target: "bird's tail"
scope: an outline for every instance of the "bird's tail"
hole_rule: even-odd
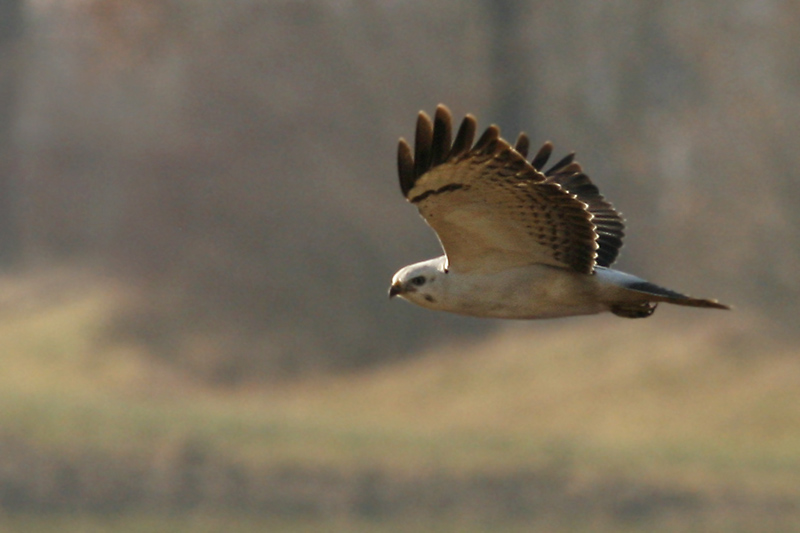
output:
[[[631,290],[641,293],[650,297],[650,301],[657,302],[665,302],[673,304],[692,307],[721,309],[730,310],[730,306],[721,303],[716,300],[708,299],[696,298],[682,294],[646,281],[638,281],[625,286],[625,288]]]
[[[616,315],[629,318],[638,318],[650,316],[655,310],[658,303],[663,302],[677,305],[702,308],[708,308],[729,310],[730,306],[721,303],[716,300],[696,298],[668,289],[625,273],[609,269],[597,269],[596,273],[617,286],[625,289],[625,296],[611,306],[611,311]]]

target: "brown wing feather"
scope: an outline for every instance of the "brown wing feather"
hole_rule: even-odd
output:
[[[572,173],[560,173],[553,175],[550,179],[559,183],[564,189],[577,196],[577,198],[587,204],[589,212],[593,215],[592,221],[598,236],[597,240],[598,246],[596,263],[600,266],[610,267],[616,260],[623,245],[624,229],[624,220],[622,216],[600,193],[598,189],[582,171]]]
[[[598,245],[596,264],[600,266],[609,267],[615,262],[623,245],[624,231],[624,218],[603,196],[582,169],[581,165],[574,161],[574,153],[571,153],[543,173],[549,180],[557,183],[587,205],[589,212],[593,215],[592,222],[598,235],[597,241]],[[537,170],[541,171],[552,153],[552,143],[546,142],[534,158],[531,163]]]
[[[436,111],[433,129],[433,139],[431,163],[432,166],[438,165],[446,161],[450,153],[452,142],[452,134],[451,117],[449,112],[446,108],[439,106]]]
[[[450,152],[450,158],[454,158],[462,155],[469,151],[472,146],[474,140],[474,136],[477,128],[477,123],[475,118],[468,114],[463,120],[459,128],[457,135]],[[445,106],[439,106],[444,110],[448,117],[451,115]]]
[[[518,137],[514,147],[517,152],[525,158],[526,158],[529,150],[530,142],[528,136],[524,133],[519,133]]]
[[[431,167],[434,134],[433,133],[433,125],[429,117],[421,111],[417,124],[414,149],[414,171],[417,176],[422,175],[425,171]]]
[[[450,133],[436,131],[443,128],[450,132],[450,112],[443,106],[438,106],[435,125],[425,113],[420,113],[417,126],[416,143],[423,142],[426,146],[415,146],[413,159],[409,145],[401,140],[398,152],[398,160],[401,188],[410,202],[416,204],[421,214],[438,235],[448,258],[449,268],[458,271],[489,271],[536,263],[563,267],[587,274],[593,272],[598,236],[586,203],[579,200],[555,180],[549,179],[535,168],[516,150],[499,136],[499,130],[495,125],[488,128],[473,147],[476,120],[469,115],[464,119],[447,158],[438,164],[439,155],[447,151],[441,139],[446,139]],[[517,146],[526,150],[524,141]]]
[[[414,158],[412,154],[411,148],[407,142],[401,138],[398,147],[398,165],[399,179],[402,192],[406,197],[413,186],[417,178],[414,167]]]
[[[534,157],[531,162],[532,166],[538,171],[541,172],[544,166],[552,153],[553,145],[548,140],[538,151]]]

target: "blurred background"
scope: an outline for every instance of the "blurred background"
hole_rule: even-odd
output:
[[[776,0],[692,1],[338,0],[0,0],[0,524],[5,531],[608,531],[792,531],[800,521],[800,277],[800,188],[796,171],[800,162],[800,4]],[[392,274],[402,266],[441,254],[434,235],[400,194],[395,165],[397,138],[412,138],[417,112],[442,102],[459,118],[473,112],[481,128],[496,122],[509,140],[524,129],[536,145],[552,139],[558,157],[574,150],[587,172],[628,219],[628,235],[618,268],[683,292],[733,304],[734,313],[663,307],[646,322],[602,316],[538,322],[482,321],[427,311],[385,297]]]

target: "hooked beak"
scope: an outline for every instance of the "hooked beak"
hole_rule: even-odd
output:
[[[398,282],[391,284],[388,294],[390,299],[391,298],[392,298],[399,295],[403,293],[402,285]]]

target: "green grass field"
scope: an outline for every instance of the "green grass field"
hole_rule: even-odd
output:
[[[98,456],[134,474],[141,467],[160,473],[156,494],[171,494],[189,449],[200,449],[199,481],[205,491],[198,501],[227,503],[173,508],[155,505],[142,492],[131,491],[150,504],[125,505],[124,497],[102,513],[87,511],[81,504],[5,511],[0,520],[3,531],[377,531],[584,531],[590,523],[592,531],[792,531],[800,521],[800,359],[796,345],[767,338],[765,326],[742,311],[729,313],[664,308],[647,321],[628,321],[609,316],[541,323],[515,323],[492,338],[475,344],[442,346],[412,360],[364,372],[237,388],[213,387],[188,377],[144,348],[106,337],[108,320],[127,299],[121,288],[63,274],[56,280],[34,276],[1,280],[6,296],[0,303],[0,352],[4,353],[0,385],[0,426],[7,441],[18,444],[21,461],[6,453],[7,470],[17,464],[45,464],[49,457],[80,471]],[[313,480],[292,494],[325,494],[333,499],[307,515],[260,512],[258,501],[237,511],[237,503],[226,488],[206,488],[233,467],[238,476],[298,467],[303,474],[321,472],[346,487],[376,471],[387,501],[403,504],[407,512],[382,511],[375,516],[348,513]],[[506,480],[525,474],[558,480],[539,513],[504,516],[497,505],[463,490],[497,482],[502,489]],[[406,500],[419,487],[428,495],[445,496],[450,510],[437,514]],[[111,479],[101,471],[85,479]]]

